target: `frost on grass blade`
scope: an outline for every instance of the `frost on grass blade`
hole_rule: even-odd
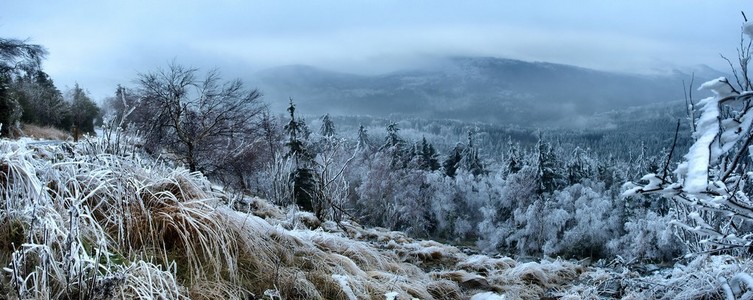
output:
[[[504,300],[507,298],[503,295],[501,295],[491,292],[482,292],[484,293],[479,293],[474,295],[469,299],[471,300]]]
[[[339,275],[335,274],[336,275],[332,275],[332,277],[339,285],[348,300],[356,300],[357,298],[350,286],[349,282],[347,277],[343,275]]]

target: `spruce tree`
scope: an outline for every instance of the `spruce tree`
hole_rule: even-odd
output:
[[[335,134],[335,126],[329,115],[330,114],[325,114],[322,118],[322,124],[320,130],[320,132],[321,136],[329,138],[334,136]]]
[[[94,123],[96,118],[99,117],[100,111],[98,107],[88,95],[86,91],[77,84],[76,83],[71,93],[71,123],[78,128],[79,132],[86,133],[94,133]]]
[[[405,168],[410,160],[409,149],[405,149],[405,141],[398,135],[399,127],[395,122],[388,124],[387,129],[387,135],[385,138],[385,142],[379,151],[384,151],[388,152],[391,157],[391,167],[394,169],[398,169]]]
[[[428,143],[425,137],[423,137],[422,140],[419,153],[419,168],[423,170],[435,171],[439,169],[440,167],[438,160],[436,151],[432,144]]]
[[[521,170],[523,166],[522,158],[519,153],[519,144],[513,144],[512,139],[508,137],[508,150],[506,158],[506,175],[514,174]]]
[[[367,131],[363,125],[359,125],[358,136],[357,149],[366,150],[370,150],[372,146]]]
[[[571,159],[567,162],[566,171],[568,183],[571,185],[579,183],[584,179],[588,178],[591,174],[591,167],[584,151],[577,146],[573,153]]]
[[[485,172],[483,165],[479,157],[478,150],[475,146],[473,140],[473,132],[468,130],[468,143],[465,148],[462,154],[462,158],[461,165],[464,169],[470,172],[475,176],[479,176]]]
[[[22,76],[18,76],[13,85],[16,98],[22,108],[23,112],[21,119],[22,122],[36,124],[42,126],[53,126],[67,130],[71,126],[63,122],[70,113],[70,107],[64,100],[61,92],[55,86],[50,76],[41,70],[36,70],[29,72]]]
[[[458,168],[462,159],[462,145],[457,145],[450,153],[447,158],[443,163],[444,172],[447,176],[451,177],[455,177]]]
[[[540,194],[547,193],[551,193],[561,186],[562,179],[560,173],[557,169],[558,168],[557,161],[553,148],[551,144],[543,140],[540,132],[538,133],[539,140],[537,144],[537,160],[538,174],[540,183],[539,192]]]
[[[316,178],[314,170],[311,168],[313,156],[307,148],[305,142],[302,138],[305,136],[303,122],[296,119],[295,112],[295,106],[291,98],[290,104],[287,110],[290,115],[290,120],[288,124],[283,127],[288,136],[288,140],[286,144],[288,151],[285,156],[294,160],[295,170],[290,174],[289,179],[293,187],[293,202],[304,210],[313,211],[314,207],[316,186]]]

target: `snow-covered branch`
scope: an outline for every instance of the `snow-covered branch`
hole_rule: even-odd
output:
[[[752,91],[738,92],[725,77],[721,77],[702,84],[698,90],[710,90],[714,95],[698,102],[699,117],[695,121],[694,141],[683,160],[674,170],[672,178],[655,174],[647,174],[637,183],[627,183],[624,196],[639,194],[659,194],[673,199],[680,205],[686,205],[692,208],[692,213],[685,215],[678,215],[673,224],[702,237],[701,243],[705,243],[704,249],[739,248],[750,246],[753,238],[746,226],[737,226],[753,220],[753,204],[744,192],[744,185],[748,177],[748,167],[750,160],[749,148],[753,139],[751,132],[753,117],[751,110]]]

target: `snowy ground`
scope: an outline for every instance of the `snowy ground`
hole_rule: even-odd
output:
[[[633,264],[619,260],[594,263],[545,258],[537,261],[521,262],[511,258],[469,254],[456,247],[432,241],[414,239],[402,233],[376,228],[365,228],[353,222],[322,222],[309,213],[274,206],[263,199],[225,195],[199,174],[176,169],[132,153],[119,156],[106,154],[98,143],[56,144],[1,140],[0,145],[0,191],[2,195],[0,219],[0,263],[3,267],[0,292],[12,299],[100,298],[105,299],[210,299],[414,299],[590,299],[603,298],[636,299],[751,298],[745,291],[750,284],[751,260],[727,256],[697,256],[668,267]]]

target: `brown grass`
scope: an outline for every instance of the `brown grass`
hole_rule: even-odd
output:
[[[25,136],[37,139],[48,140],[67,140],[72,137],[69,133],[53,127],[48,126],[44,127],[32,124],[22,124],[22,130],[23,136]]]

